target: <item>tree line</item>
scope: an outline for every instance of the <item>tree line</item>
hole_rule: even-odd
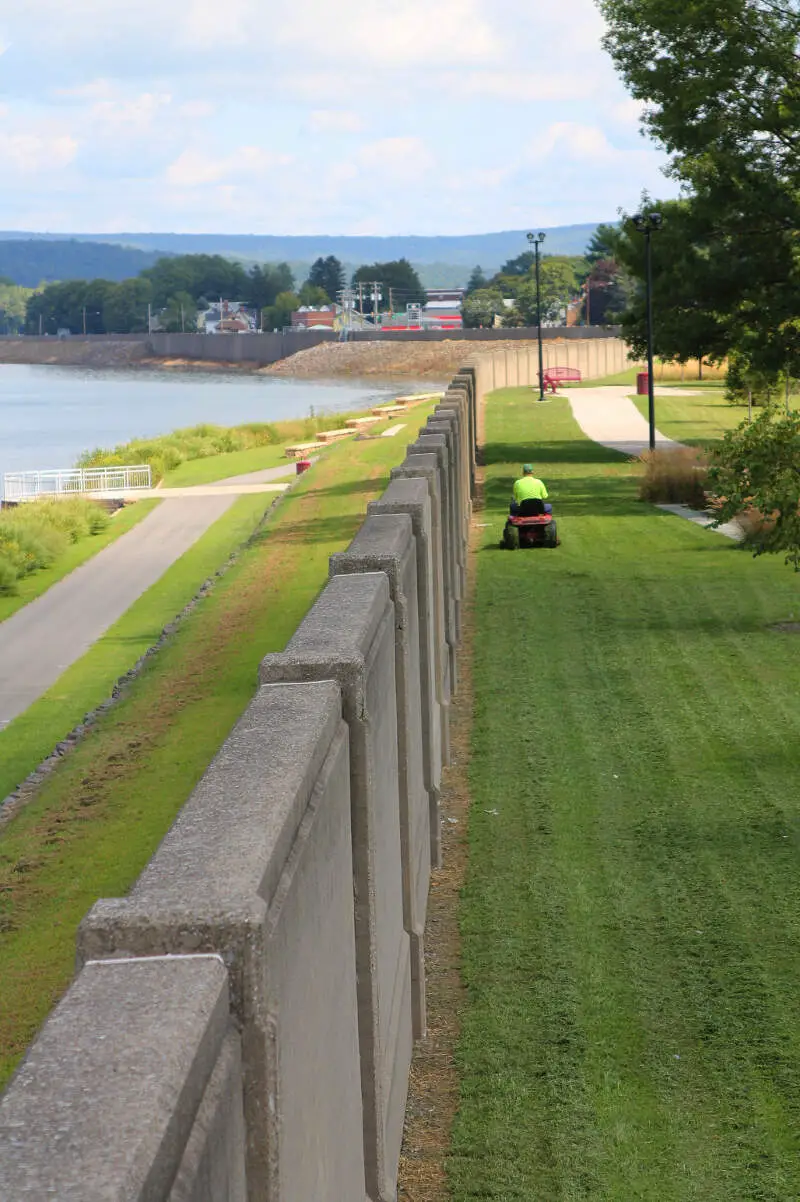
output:
[[[222,299],[240,302],[258,314],[263,330],[281,329],[290,322],[291,314],[302,306],[319,307],[335,303],[346,283],[345,269],[335,255],[317,259],[299,290],[288,263],[258,264],[249,267],[219,255],[196,254],[163,258],[134,277],[117,282],[104,279],[72,280],[49,284],[28,295],[23,322],[18,322],[27,334],[52,333],[65,329],[76,335],[146,332],[151,324],[168,332],[197,329],[197,314]],[[361,266],[350,280],[357,294],[367,298],[363,310],[368,313],[390,295],[398,307],[414,300],[424,304],[426,294],[412,265],[406,260]],[[373,300],[370,286],[375,280],[381,284],[381,300]]]
[[[568,305],[575,305],[577,322],[599,325],[616,323],[624,309],[633,290],[633,282],[622,265],[611,261],[612,250],[608,243],[607,233],[610,227],[601,226],[592,238],[583,256],[541,255],[539,272],[539,295],[542,322],[547,325],[564,324]],[[504,263],[498,272],[488,279],[479,266],[474,269],[468,283],[462,308],[463,324],[469,328],[487,328],[499,323],[506,327],[532,326],[537,323],[537,292],[535,274],[535,252],[527,251]]]

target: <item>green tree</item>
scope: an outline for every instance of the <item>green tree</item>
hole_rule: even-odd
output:
[[[111,286],[104,305],[103,317],[106,333],[125,333],[146,331],[148,327],[148,304],[152,304],[153,291],[150,279],[137,277]]]
[[[541,319],[544,324],[555,324],[561,322],[565,308],[570,300],[574,298],[578,286],[574,267],[568,259],[554,256],[542,259],[540,266]],[[524,325],[535,325],[537,318],[537,295],[535,279],[529,277],[517,292],[515,307]]]
[[[330,299],[328,293],[322,288],[306,281],[300,290],[299,295],[299,300],[302,305],[316,308],[329,305]]]
[[[291,324],[291,316],[300,306],[300,297],[292,291],[286,291],[279,294],[276,298],[274,304],[265,308],[263,314],[263,325],[265,330],[281,329]]]
[[[535,263],[535,252],[531,251],[525,251],[516,257],[509,260],[502,266],[498,274],[502,276],[528,276]]]
[[[473,270],[468,281],[465,292],[465,297],[476,291],[485,289],[488,285],[488,281],[481,268],[478,264]]]
[[[197,254],[167,257],[161,259],[153,266],[140,273],[140,277],[150,281],[153,306],[160,309],[168,304],[170,297],[185,292],[196,301],[201,295],[215,299],[246,300],[250,283],[248,275],[241,263],[218,255]]]
[[[198,307],[193,297],[189,293],[183,292],[176,294],[170,298],[166,306],[160,313],[158,318],[161,328],[167,332],[196,332]]]
[[[465,328],[490,328],[494,326],[495,316],[503,316],[506,311],[503,295],[498,289],[490,288],[476,289],[465,297],[462,306],[462,318]]]
[[[697,221],[706,226],[717,252],[708,270],[714,286],[713,309],[727,329],[730,346],[738,346],[754,328],[763,336],[751,342],[749,358],[756,369],[779,373],[791,351],[791,321],[800,313],[800,262],[796,232],[800,227],[800,91],[798,80],[798,46],[800,19],[797,0],[695,0],[690,9],[667,0],[600,0],[609,27],[605,43],[633,95],[646,103],[644,128],[672,154],[671,171],[689,191],[688,206]]]
[[[274,305],[279,294],[286,292],[293,292],[295,285],[293,273],[286,262],[272,264],[257,264],[250,270],[247,286],[243,293],[243,297],[253,308],[262,309]]]
[[[325,258],[319,257],[312,265],[306,283],[321,289],[326,293],[329,303],[335,302],[339,294],[345,286],[345,272],[342,264],[336,256],[330,255]]]
[[[722,444],[715,452],[709,474],[709,482],[714,492],[721,500],[716,520],[721,522],[729,521],[748,509],[755,509],[766,520],[754,543],[754,554],[783,553],[787,564],[800,571],[800,413],[781,414],[774,406],[764,409],[751,424],[744,423],[734,430],[726,432]]]
[[[15,284],[6,277],[0,277],[0,334],[15,334],[20,333],[25,329],[26,311],[27,303],[34,294],[36,290]]]
[[[594,232],[590,240],[585,253],[585,259],[592,265],[601,260],[615,260],[619,233],[618,227],[607,223],[601,223]]]
[[[646,211],[657,209],[663,216],[662,227],[651,235],[654,321],[653,340],[655,353],[662,359],[684,362],[690,359],[723,359],[730,349],[733,326],[730,316],[744,282],[743,264],[728,256],[725,242],[715,237],[714,230],[690,201],[651,202],[646,196],[642,207]],[[645,240],[627,217],[617,233],[615,244],[616,259],[637,283],[621,316],[625,337],[637,355],[644,356],[646,348]]]
[[[390,300],[394,311],[404,309],[408,303],[426,304],[427,295],[416,271],[408,260],[404,258],[399,260],[360,266],[352,276],[353,285],[370,285],[377,280],[382,286],[382,302],[370,300],[372,290],[369,286],[364,288],[364,312],[369,312],[380,307],[381,303],[388,309]]]

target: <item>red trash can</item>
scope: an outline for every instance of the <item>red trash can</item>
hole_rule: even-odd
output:
[[[648,372],[639,372],[636,377],[636,383],[637,395],[648,395],[649,391],[649,376]]]
[[[301,459],[296,461],[296,475],[299,476],[308,470],[312,465],[310,460]]]

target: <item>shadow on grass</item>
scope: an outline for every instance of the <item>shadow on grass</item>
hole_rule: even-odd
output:
[[[315,516],[304,522],[287,523],[274,527],[268,526],[253,539],[252,545],[269,544],[270,547],[313,543],[339,542],[344,539],[349,540],[363,519],[363,514],[348,514],[332,516]]]
[[[571,517],[591,515],[601,517],[642,516],[648,510],[636,497],[635,484],[627,477],[579,477],[559,479],[550,491],[555,517],[562,513]],[[511,477],[488,479],[485,488],[485,507],[487,511],[507,511],[510,498],[512,483]]]
[[[617,452],[586,439],[573,439],[561,441],[551,441],[539,443],[516,443],[488,442],[483,449],[483,461],[486,466],[501,463],[515,464],[530,461],[536,466],[543,463],[574,464],[612,464],[618,466],[626,461],[626,457]]]

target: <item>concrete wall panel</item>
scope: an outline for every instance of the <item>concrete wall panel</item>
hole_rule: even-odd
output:
[[[80,958],[216,951],[229,966],[233,1010],[242,1032],[250,1199],[300,1202],[309,1197],[354,1197],[364,1190],[362,1123],[352,891],[348,736],[337,686],[326,683],[261,688],[127,899],[98,902],[78,933]]]
[[[238,1038],[231,1030],[226,971],[216,955],[87,964],[38,1036],[0,1103],[0,1197],[9,1202],[40,1202],[48,1197],[64,1202],[125,1202],[136,1199],[206,1202],[214,1188],[214,1202],[246,1202]]]
[[[404,925],[400,818],[395,667],[395,617],[387,577],[382,573],[332,577],[283,653],[266,656],[259,670],[262,682],[333,680],[341,687],[343,715],[350,729],[350,787],[355,893],[355,926],[362,1097],[364,1112],[364,1148],[368,1196],[376,1202],[394,1202],[412,1041],[410,945]]]
[[[451,603],[446,590],[446,574],[444,518],[442,503],[440,465],[436,455],[421,453],[407,456],[405,462],[391,471],[392,482],[408,479],[422,479],[426,481],[431,507],[431,584],[434,602],[433,614],[435,683],[441,722],[441,760],[444,765],[450,762],[450,726],[449,709],[453,686],[450,674],[452,660],[449,643],[453,624],[448,609]],[[390,486],[383,497],[389,496]]]
[[[405,514],[410,518],[416,549],[417,603],[417,626],[419,637],[420,710],[422,733],[422,762],[424,787],[428,796],[430,846],[429,859],[431,866],[438,867],[441,863],[440,799],[443,741],[441,708],[443,624],[441,598],[437,598],[434,584],[432,506],[427,481],[421,478],[398,478],[393,479],[381,498],[368,506],[368,515]]]
[[[430,877],[431,849],[429,802],[423,767],[423,701],[416,545],[410,516],[404,514],[368,516],[347,551],[330,557],[330,575],[384,572],[388,578],[395,617],[395,679],[396,689],[401,847],[403,871],[403,904],[405,928],[409,935],[411,955],[412,1013],[415,1037],[421,1038],[426,1031],[425,997],[424,933]]]

